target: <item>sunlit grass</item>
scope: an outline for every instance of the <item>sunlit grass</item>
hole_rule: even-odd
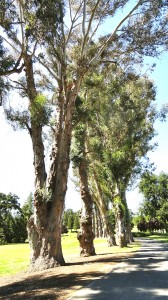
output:
[[[0,245],[0,276],[14,274],[22,270],[27,270],[29,263],[29,257],[30,253],[29,244],[25,243],[26,244],[18,244]],[[119,248],[118,246],[112,247],[108,247],[107,244],[106,239],[95,239],[94,243],[96,251],[96,254],[106,254],[113,253],[115,254],[132,252],[137,251],[140,246],[140,244],[136,242],[124,248]],[[69,257],[75,256],[79,256],[79,245],[78,241],[76,237],[78,233],[70,232],[66,235],[62,235],[62,243],[63,253],[65,260]]]
[[[140,242],[136,241],[133,243],[128,245],[127,247],[121,248],[119,246],[109,247],[107,244],[107,243],[106,239],[95,239],[94,246],[95,244],[96,254],[107,254],[105,253],[112,254],[116,254],[128,253],[136,251],[140,248],[141,245]]]
[[[24,243],[26,244],[17,244],[1,245],[0,248],[0,275],[7,275],[16,273],[27,268],[29,264],[29,247],[28,243]]]
[[[158,234],[154,234],[147,237],[151,239],[158,240],[160,242],[164,243],[168,243],[168,234],[164,233],[156,233]]]

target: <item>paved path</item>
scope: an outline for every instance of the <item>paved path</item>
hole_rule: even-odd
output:
[[[168,300],[168,244],[165,244],[150,240],[141,239],[142,245],[141,249],[131,258],[127,259],[121,263],[117,264],[115,268],[109,273],[103,277],[94,281],[88,286],[76,292],[73,297],[69,298],[69,300],[138,300]]]

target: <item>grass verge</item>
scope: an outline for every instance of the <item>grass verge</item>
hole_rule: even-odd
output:
[[[16,273],[27,269],[29,264],[29,257],[30,253],[29,244],[25,243],[26,244],[18,244],[0,245],[0,276],[5,275],[11,275]],[[139,242],[135,242],[127,247],[121,248],[117,246],[113,247],[108,247],[105,239],[99,238],[100,239],[95,239],[94,243],[96,251],[96,254],[112,254],[110,253],[117,254],[134,252],[138,250],[140,246]],[[65,259],[71,256],[72,257],[79,256],[79,244],[76,237],[76,233],[72,232],[62,236],[62,242],[63,254]]]
[[[163,243],[168,243],[168,234],[156,233],[158,234],[149,235],[148,238],[156,240]]]

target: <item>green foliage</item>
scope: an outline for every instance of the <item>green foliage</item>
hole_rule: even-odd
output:
[[[75,128],[75,130],[73,134],[73,143],[71,151],[71,157],[73,164],[74,168],[75,167],[79,166],[83,158],[84,149],[85,145],[86,125],[79,123]]]
[[[125,217],[126,215],[126,206],[123,200],[120,196],[116,196],[116,198],[115,196],[113,200],[115,213],[116,214],[119,209],[120,213],[124,215]]]
[[[158,175],[151,173],[147,170],[143,175],[140,182],[139,187],[140,191],[143,195],[144,196],[144,200],[140,208],[140,214],[143,214],[148,222],[155,219],[159,222],[160,226],[164,228],[167,232],[168,228],[168,214],[167,212],[168,206],[167,202],[168,198],[168,176],[167,174],[162,172]]]
[[[23,242],[26,240],[27,236],[26,225],[26,221],[19,204],[18,201],[18,197],[15,195],[10,194],[6,195],[2,193],[0,193],[0,229],[1,227],[0,236],[0,243],[2,243]]]
[[[7,50],[3,46],[3,40],[1,36],[0,37],[0,58],[1,56],[0,65],[0,73],[1,75],[10,69],[14,66],[14,60]]]
[[[79,225],[80,223],[79,218],[80,212],[75,212],[71,209],[68,209],[64,211],[63,220],[63,225],[72,231],[73,228],[75,231],[80,227]]]
[[[108,218],[109,228],[112,233],[116,232],[115,231],[115,213],[114,209],[110,209],[108,212]]]
[[[33,195],[31,192],[27,199],[24,203],[22,207],[22,212],[27,222],[28,220],[33,213],[34,209],[33,200],[34,202]]]
[[[14,195],[10,193],[11,194],[6,195],[2,193],[0,193],[0,209],[1,213],[0,216],[2,217],[4,215],[9,214],[7,213],[13,209],[16,210],[21,211],[20,206],[19,202],[18,204],[18,198],[19,200],[18,196]]]
[[[137,226],[138,230],[142,232],[146,232],[148,227],[147,228],[147,223],[144,218],[137,224]]]
[[[73,228],[76,232],[80,227],[80,223],[79,214],[80,213],[76,212],[74,217]]]
[[[50,42],[52,38],[53,39],[59,39],[56,41],[59,41],[61,37],[61,30],[60,26],[63,21],[64,10],[62,2],[53,0],[43,0],[39,2],[37,1],[32,0],[30,1],[26,1],[25,4],[25,16],[27,21],[26,30],[26,36],[31,38],[40,40],[41,43]]]
[[[84,84],[86,87],[87,88],[94,88],[92,87],[96,88],[95,87],[99,89],[101,88],[103,80],[104,79],[102,74],[96,74],[95,72],[90,75],[88,75],[85,77],[85,81]]]
[[[48,124],[50,116],[51,116],[52,109],[47,104],[47,99],[44,95],[40,94],[38,94],[31,105],[30,111],[31,113],[31,117],[34,123],[38,124],[43,126]]]

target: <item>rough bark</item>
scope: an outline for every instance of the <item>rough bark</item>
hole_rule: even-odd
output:
[[[98,194],[98,198],[95,198],[95,200],[99,208],[101,215],[101,216],[103,223],[103,236],[107,238],[108,247],[109,246],[115,246],[116,244],[114,233],[111,229],[111,224],[109,223],[108,216],[108,204],[103,198],[103,194],[100,186],[97,179],[96,173],[94,171],[94,177],[95,185],[97,189]]]
[[[98,208],[96,203],[95,202],[94,209],[94,233],[95,237],[100,238],[98,237],[103,237],[102,221],[100,215],[99,208]]]
[[[91,256],[96,255],[93,240],[94,242],[94,235],[92,227],[93,208],[93,204],[88,185],[88,180],[86,164],[85,158],[84,158],[79,165],[80,188],[81,197],[83,202],[83,204],[80,222],[80,231],[77,236],[80,244],[80,256],[87,257],[87,256]]]
[[[57,114],[57,118],[55,131],[54,142],[51,155],[51,165],[47,185],[44,157],[44,147],[42,139],[42,126],[41,122],[38,122],[38,118],[31,117],[31,127],[29,131],[31,136],[34,154],[35,185],[34,202],[34,216],[29,221],[27,227],[31,250],[31,270],[41,270],[65,264],[63,256],[61,242],[61,225],[65,199],[65,195],[67,188],[67,180],[69,164],[69,157],[71,140],[73,111],[76,98],[80,84],[80,78],[72,90],[66,91],[64,93],[60,92],[59,99],[59,104]],[[28,95],[30,102],[30,113],[37,95],[34,81],[32,60],[30,56],[25,56],[25,66]]]
[[[115,206],[116,214],[115,213],[116,219],[116,244],[122,248],[122,247],[126,247],[127,245],[126,239],[125,226],[125,219],[123,210],[120,204],[116,204]]]
[[[127,243],[130,243],[130,245],[133,241],[134,243],[133,233],[132,235],[130,223],[129,222],[126,226],[126,237]]]

